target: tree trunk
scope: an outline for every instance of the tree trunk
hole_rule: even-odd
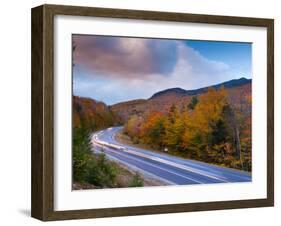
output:
[[[235,127],[235,139],[236,149],[236,153],[238,157],[240,160],[241,167],[242,169],[244,168],[243,165],[242,154],[241,150],[241,146],[240,139],[239,130],[236,124]]]

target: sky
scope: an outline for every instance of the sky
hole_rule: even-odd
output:
[[[246,43],[194,40],[180,40],[139,38],[89,35],[72,35],[73,46],[75,46],[73,53],[73,94],[79,96],[92,98],[110,105],[121,102],[136,99],[146,99],[150,97],[155,93],[169,88],[173,88],[177,87],[189,90],[200,88],[243,77],[248,78],[252,78],[252,44]]]

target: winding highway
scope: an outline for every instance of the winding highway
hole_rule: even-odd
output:
[[[133,170],[138,171],[144,175],[148,175],[169,184],[183,185],[190,184],[199,184],[222,183],[245,182],[251,182],[252,178],[250,174],[246,172],[228,168],[213,165],[202,162],[181,158],[162,153],[154,152],[134,147],[120,143],[115,138],[116,134],[122,130],[122,127],[112,127],[92,134],[91,141],[94,150],[105,153],[104,154],[109,158],[124,164]]]

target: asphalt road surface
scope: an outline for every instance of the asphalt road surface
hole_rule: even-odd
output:
[[[199,184],[222,183],[245,182],[251,182],[252,179],[250,174],[246,172],[213,165],[198,161],[180,158],[163,153],[154,152],[134,147],[120,143],[115,138],[115,136],[123,127],[113,127],[94,133],[92,136],[91,141],[94,150],[105,153],[108,158],[120,162],[128,167],[140,172],[145,175],[146,174],[154,177],[166,183],[171,184],[183,185],[190,184]]]

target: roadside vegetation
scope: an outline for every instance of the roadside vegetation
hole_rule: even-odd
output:
[[[138,187],[143,186],[143,180],[141,176],[122,167],[115,162],[106,159],[105,155],[96,153],[92,148],[90,142],[90,134],[95,131],[115,125],[119,123],[118,118],[102,103],[96,102],[93,100],[75,97],[74,98],[74,105],[73,118],[74,122],[73,135],[73,156],[72,160],[73,174],[73,189],[100,188],[132,187]]]
[[[217,90],[211,87],[206,93],[193,97],[182,109],[175,105],[171,106],[168,112],[152,111],[142,115],[132,115],[124,126],[124,133],[131,138],[132,142],[136,144],[144,144],[148,145],[153,149],[164,151],[168,151],[168,153],[178,155],[189,158],[247,171],[251,171],[251,109],[251,97],[243,97],[235,106],[230,104],[227,91],[223,87]]]

